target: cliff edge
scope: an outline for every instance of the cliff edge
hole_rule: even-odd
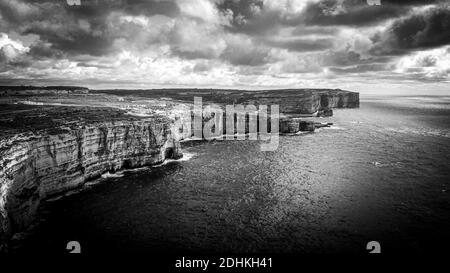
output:
[[[76,188],[108,171],[115,171],[125,168],[133,168],[162,163],[166,158],[177,158],[182,156],[178,141],[174,139],[171,129],[171,121],[163,117],[141,118],[126,116],[123,110],[81,107],[46,107],[20,106],[24,109],[8,112],[6,105],[2,110],[0,123],[3,130],[0,142],[0,242],[6,242],[13,233],[24,230],[32,221],[41,200]]]

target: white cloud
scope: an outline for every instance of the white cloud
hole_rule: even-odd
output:
[[[6,61],[14,60],[15,59],[21,55],[29,51],[29,48],[24,46],[20,41],[15,41],[11,39],[10,39],[8,35],[4,33],[1,33],[0,38],[0,53],[2,56],[2,58],[6,59]]]
[[[450,80],[450,48],[449,46],[431,50],[420,51],[415,53],[411,55],[405,56],[399,59],[396,65],[395,70],[396,73],[407,74],[414,74],[425,79],[445,79]]]
[[[181,10],[183,14],[199,19],[203,20],[209,23],[213,23],[220,24],[221,20],[220,16],[215,6],[214,1],[202,0],[178,0],[177,3]]]
[[[179,20],[176,24],[172,33],[171,34],[171,47],[176,55],[183,56],[189,59],[202,58],[217,58],[225,48],[226,44],[221,35],[221,30],[214,25],[204,24],[195,21],[183,20]]]
[[[278,1],[270,0],[264,0],[264,7],[266,7],[269,9],[276,10],[280,10],[284,12],[286,14],[293,14],[301,12],[305,7],[308,2],[319,2],[316,0],[276,0]]]

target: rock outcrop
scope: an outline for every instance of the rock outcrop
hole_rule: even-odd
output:
[[[279,129],[281,134],[294,134],[300,132],[314,132],[316,128],[320,128],[329,127],[333,125],[333,123],[325,123],[315,122],[311,120],[304,120],[297,118],[282,118],[284,119],[280,119],[280,123]]]
[[[300,121],[299,123],[299,127],[300,131],[314,132],[316,127],[313,121]]]

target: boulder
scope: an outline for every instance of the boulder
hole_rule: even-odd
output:
[[[315,131],[315,125],[313,121],[300,121],[299,123],[299,127],[300,131],[307,131],[311,132]]]
[[[333,110],[330,108],[324,108],[326,109],[319,110],[317,113],[317,117],[329,117],[333,116]]]

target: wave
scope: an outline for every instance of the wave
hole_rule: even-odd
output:
[[[100,176],[104,179],[111,178],[119,178],[124,176],[124,175],[123,171],[114,173],[107,172],[105,173]]]
[[[333,126],[321,128],[319,129],[334,130],[346,130],[346,128],[341,127],[334,125]]]
[[[101,178],[86,182],[82,187],[72,190],[60,195],[47,199],[48,202],[53,202],[65,197],[76,194],[89,189],[103,182],[112,178],[119,178],[124,177],[125,173],[130,173],[139,172],[147,170],[151,170],[151,168],[155,168],[163,166],[169,163],[183,161],[187,161],[191,159],[198,154],[192,153],[184,152],[182,158],[178,159],[166,159],[163,163],[151,166],[147,166],[138,168],[122,170],[114,173],[107,172],[101,175]]]
[[[189,160],[196,156],[198,154],[192,153],[183,152],[183,157],[178,159],[166,159],[163,163],[156,165],[150,167],[160,167],[168,164],[174,162],[188,161]]]
[[[375,161],[370,163],[377,167],[385,167],[396,166],[400,167],[402,164],[402,162],[390,162],[386,163]]]

